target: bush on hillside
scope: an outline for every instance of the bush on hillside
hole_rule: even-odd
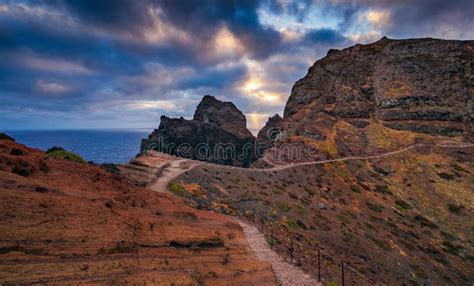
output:
[[[56,146],[54,146],[50,148],[46,151],[47,154],[57,151],[67,151],[64,148]]]
[[[60,147],[55,147],[57,146],[50,148],[46,152],[49,157],[50,157],[68,160],[71,161],[81,163],[86,163],[86,162],[80,155],[67,151]]]
[[[14,139],[5,133],[0,132],[0,140],[6,140],[15,141],[15,139]]]

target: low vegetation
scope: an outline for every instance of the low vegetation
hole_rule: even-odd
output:
[[[47,150],[46,152],[49,157],[63,159],[79,163],[86,163],[86,161],[79,155],[72,152],[67,151],[60,147],[56,147],[56,146]]]
[[[186,194],[186,189],[185,191],[184,187],[179,184],[175,183],[172,183],[168,185],[168,190],[177,195],[182,195]]]

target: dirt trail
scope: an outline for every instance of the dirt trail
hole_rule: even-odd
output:
[[[272,168],[263,169],[257,168],[245,168],[222,165],[187,159],[180,159],[169,162],[163,165],[163,170],[154,183],[149,188],[158,192],[165,192],[168,184],[174,179],[183,173],[188,171],[199,165],[216,167],[222,169],[229,169],[247,172],[269,172],[280,171],[299,166],[314,165],[355,160],[364,160],[382,158],[406,152],[417,147],[428,147],[451,148],[470,148],[474,147],[474,144],[468,143],[462,143],[464,144],[448,145],[442,144],[438,145],[434,144],[414,144],[402,149],[377,155],[361,156],[351,156],[334,159],[304,162],[297,163],[277,164],[271,162],[268,158],[264,157],[264,161],[273,166]]]
[[[279,285],[286,286],[292,286],[296,285],[301,286],[323,286],[321,284],[297,267],[284,261],[277,253],[270,248],[263,234],[259,232],[257,228],[241,220],[237,219],[236,220],[243,229],[248,243],[251,249],[259,260],[271,263],[273,269]]]
[[[474,147],[474,144],[468,143],[464,143],[460,144],[453,145],[435,144],[415,144],[399,150],[387,152],[382,154],[365,156],[351,156],[333,159],[314,161],[295,163],[278,164],[271,162],[268,158],[264,157],[264,161],[269,164],[273,166],[272,168],[263,169],[257,168],[244,168],[231,166],[221,165],[198,161],[202,165],[218,166],[220,168],[234,169],[243,171],[252,172],[268,172],[279,171],[295,167],[297,166],[314,165],[355,160],[361,160],[374,159],[386,157],[401,153],[406,152],[417,147],[428,147],[451,148],[470,148]]]
[[[177,177],[183,173],[190,170],[199,165],[199,163],[191,160],[181,159],[183,160],[178,160],[172,161],[164,165],[160,176],[158,176],[156,181],[150,186],[148,188],[154,191],[159,192],[166,192],[167,187],[170,182]]]

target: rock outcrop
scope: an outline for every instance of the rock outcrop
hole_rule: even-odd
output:
[[[268,148],[273,146],[276,141],[280,138],[283,127],[282,128],[282,123],[283,119],[277,114],[273,115],[275,116],[269,118],[265,125],[259,132],[257,136],[257,139],[259,143],[259,146],[262,146],[264,148]]]
[[[331,50],[327,56],[318,61],[309,69],[308,74],[294,85],[284,113],[287,129],[290,134],[319,137],[323,135],[309,125],[319,121],[331,126],[331,121],[343,120],[358,128],[365,128],[372,120],[377,120],[384,126],[392,129],[412,131],[434,135],[456,136],[460,135],[472,139],[474,131],[473,123],[474,119],[473,105],[474,89],[474,41],[458,41],[431,39],[390,40],[385,37],[375,43],[364,45],[359,44],[343,50]]]
[[[199,104],[192,120],[187,120],[183,118],[176,119],[162,116],[159,127],[152,132],[147,139],[142,139],[141,151],[154,150],[182,157],[195,159],[214,163],[238,166],[247,166],[251,163],[256,160],[257,156],[255,151],[255,138],[247,128],[245,115],[231,102],[222,102],[211,96],[206,95]]]
[[[276,285],[274,274],[269,264],[256,259],[248,246],[242,229],[233,218],[188,207],[180,200],[172,196],[133,186],[120,176],[108,173],[99,167],[51,157],[41,151],[23,146],[5,137],[0,140],[0,244],[0,285],[27,285],[34,284],[73,285],[82,284],[107,285]]]

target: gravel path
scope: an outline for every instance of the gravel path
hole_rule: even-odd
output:
[[[158,192],[166,192],[168,184],[174,179],[183,173],[188,171],[200,164],[189,160],[181,159],[183,160],[176,160],[166,164],[162,171],[161,175],[157,179],[155,183],[148,188],[152,190]]]
[[[414,144],[402,149],[388,152],[377,155],[359,156],[351,156],[332,159],[313,161],[294,163],[277,164],[273,162],[266,157],[264,157],[264,161],[269,164],[273,166],[272,168],[260,169],[262,168],[245,168],[233,166],[223,165],[199,161],[197,162],[201,165],[206,165],[220,168],[221,169],[232,169],[241,171],[246,172],[269,172],[280,171],[300,166],[315,165],[346,161],[375,159],[387,157],[406,152],[410,150],[414,149],[418,147],[427,147],[452,148],[474,148],[474,143],[457,143],[453,145],[439,144]]]
[[[284,286],[323,286],[299,268],[286,262],[274,251],[270,248],[263,234],[259,232],[257,228],[241,220],[236,219],[244,231],[248,244],[259,260],[271,263],[273,269],[275,273],[279,285]]]

